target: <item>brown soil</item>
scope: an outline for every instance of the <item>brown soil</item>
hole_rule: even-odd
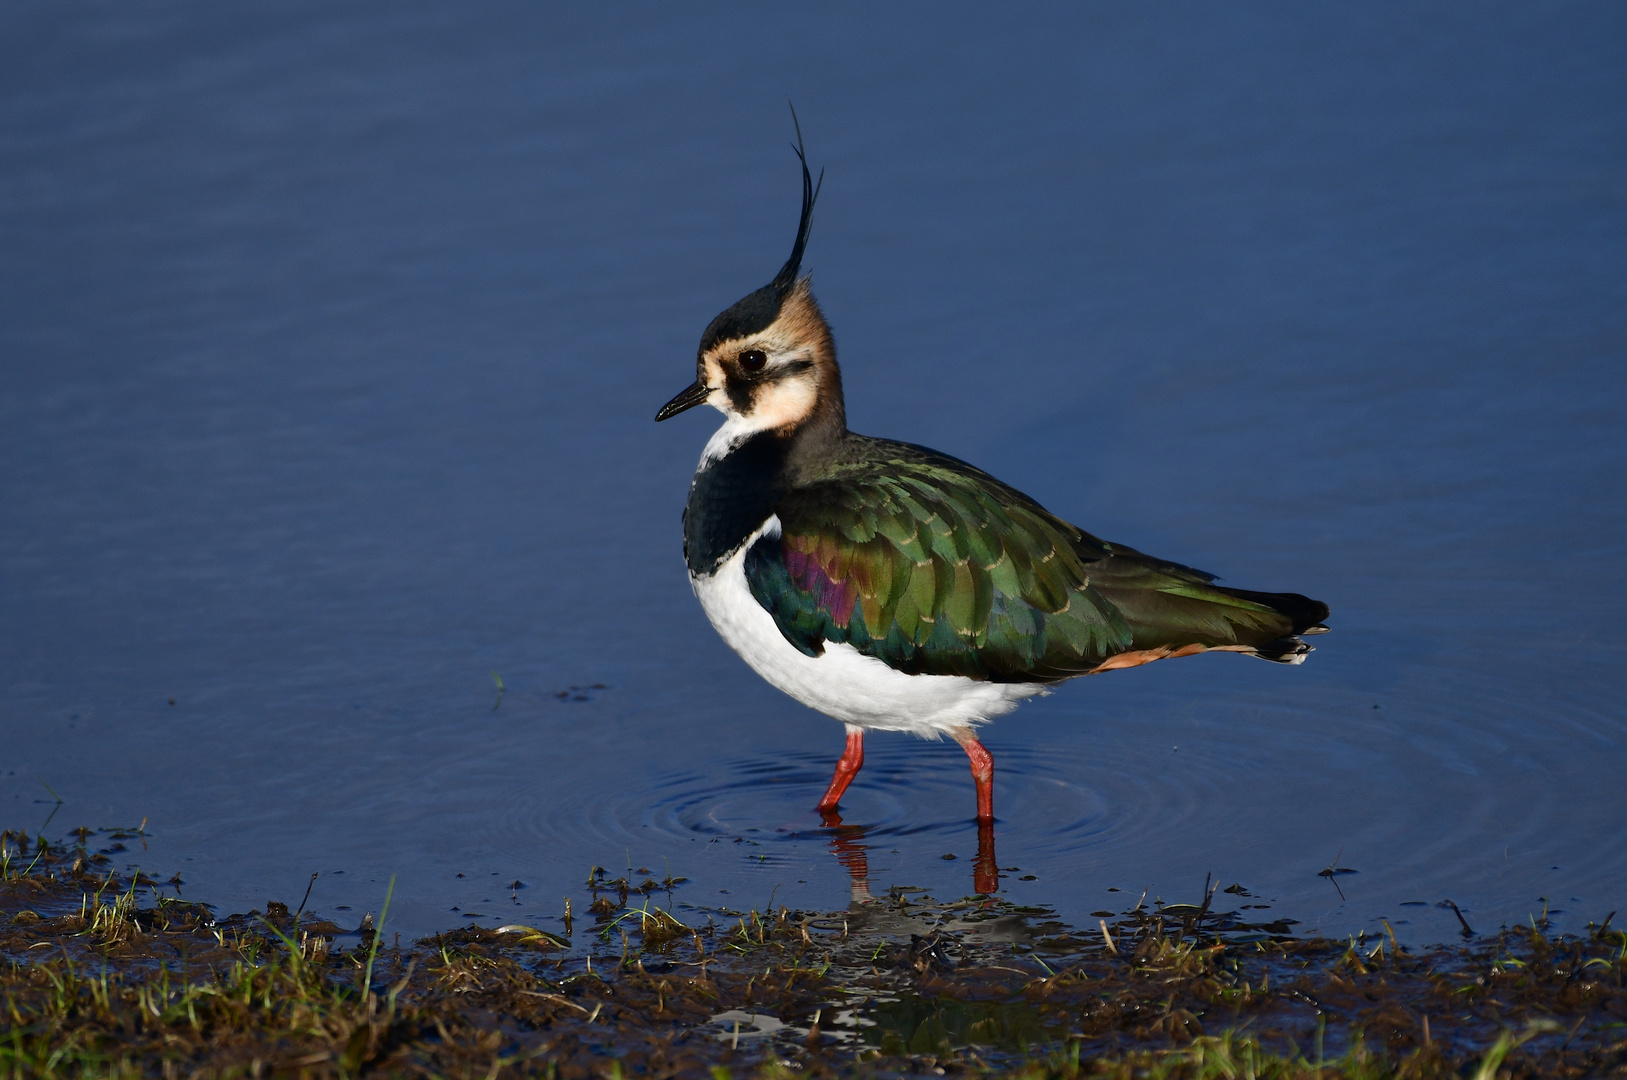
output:
[[[146,877],[120,877],[87,848],[84,829],[70,845],[0,832],[0,1077],[95,1076],[546,1076],[949,1075],[1240,1077],[1590,1077],[1627,1075],[1627,934],[1604,925],[1581,937],[1550,936],[1540,924],[1431,950],[1405,950],[1392,939],[1294,939],[1281,924],[1247,925],[1196,904],[1134,909],[1082,930],[989,896],[942,903],[903,889],[835,913],[755,912],[688,926],[668,911],[677,882],[594,879],[591,911],[559,936],[539,928],[470,926],[408,944],[364,926],[353,931],[283,905],[221,918]]]

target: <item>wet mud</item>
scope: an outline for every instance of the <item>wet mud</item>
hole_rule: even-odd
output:
[[[115,872],[104,849],[121,841],[82,829],[60,842],[0,832],[0,1077],[68,1076],[744,1076],[748,1075],[1566,1077],[1627,1076],[1627,935],[1608,916],[1583,935],[1551,934],[1542,919],[1430,949],[1410,949],[1392,937],[1300,938],[1284,923],[1255,923],[1215,910],[1218,882],[1189,904],[1155,905],[1135,896],[1088,926],[1065,925],[1048,911],[981,894],[943,901],[904,887],[873,895],[856,873],[853,903],[843,911],[736,910],[687,904],[682,878],[592,871],[569,912],[545,925],[471,925],[412,941],[391,932],[387,905],[348,928],[288,900],[229,915],[181,894],[181,882]]]

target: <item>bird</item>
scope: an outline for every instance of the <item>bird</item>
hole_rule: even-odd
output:
[[[857,434],[847,428],[841,375],[831,329],[801,268],[824,172],[814,184],[799,129],[792,147],[801,165],[801,215],[791,254],[772,280],[717,314],[700,336],[694,381],[658,410],[657,423],[704,404],[722,412],[723,422],[705,443],[683,513],[683,548],[690,584],[706,616],[724,641],[771,685],[845,725],[846,745],[817,809],[829,825],[863,763],[866,732],[895,731],[958,741],[970,761],[979,827],[993,823],[993,757],[978,739],[979,726],[1070,679],[1206,652],[1237,652],[1284,664],[1300,664],[1312,649],[1302,638],[1327,631],[1328,605],[1295,593],[1257,592],[1217,585],[1214,575],[1087,534],[1007,483],[957,458],[918,445]]]

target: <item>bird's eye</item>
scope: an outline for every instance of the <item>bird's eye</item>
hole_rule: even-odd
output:
[[[738,358],[738,363],[743,370],[750,373],[760,372],[766,367],[768,360],[766,353],[760,350],[753,349],[743,352]]]

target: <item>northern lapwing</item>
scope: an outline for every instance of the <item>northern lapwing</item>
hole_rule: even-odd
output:
[[[771,282],[716,315],[700,337],[696,380],[659,410],[657,422],[707,403],[725,416],[702,453],[683,514],[684,550],[692,588],[718,634],[760,675],[789,696],[846,724],[847,745],[818,809],[829,816],[862,766],[864,734],[874,729],[956,739],[970,758],[980,823],[993,820],[992,758],[976,737],[977,727],[1067,679],[1210,651],[1235,652],[1296,665],[1312,650],[1300,636],[1326,632],[1327,605],[1298,594],[1256,592],[1215,585],[1213,575],[1101,540],[1054,515],[1026,495],[965,462],[927,448],[849,432],[833,337],[801,268],[817,194],[799,138],[794,148],[802,165],[802,213],[791,255]]]

